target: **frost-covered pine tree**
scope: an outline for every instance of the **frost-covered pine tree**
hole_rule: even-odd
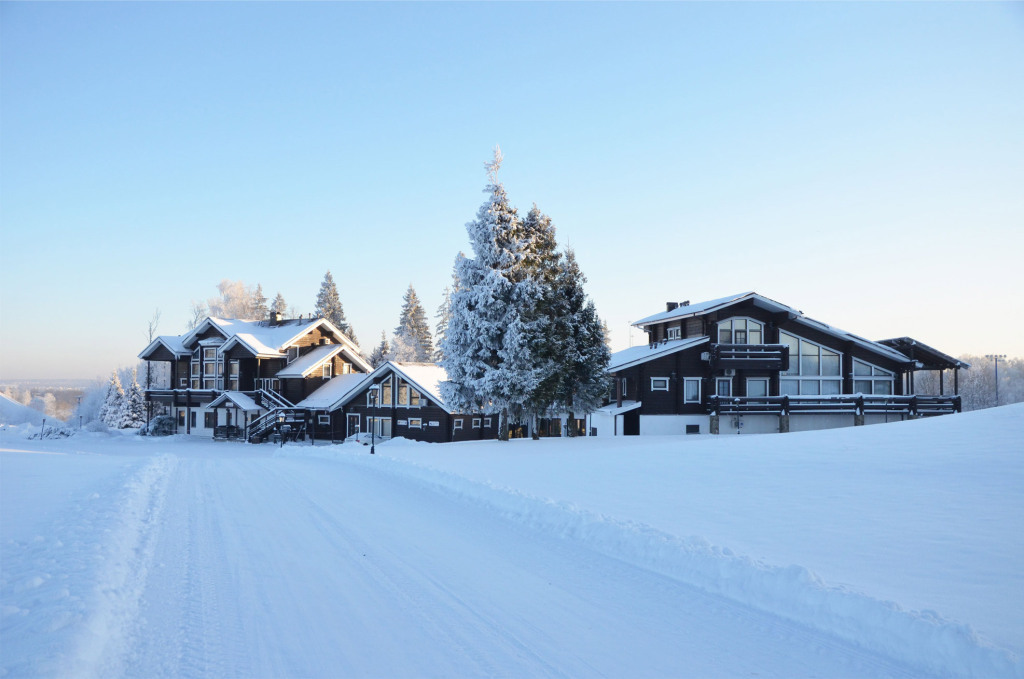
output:
[[[283,319],[287,314],[288,306],[282,294],[278,292],[272,304],[270,311],[275,314],[279,314]]]
[[[99,418],[107,427],[119,428],[120,424],[121,410],[121,404],[124,397],[124,391],[116,370],[112,374],[107,386],[105,399],[100,409]]]
[[[334,326],[340,330],[354,343],[358,344],[353,330],[346,320],[343,309],[333,277],[329,269],[326,273],[316,300],[314,310],[317,315],[330,321]]]
[[[251,305],[252,304],[253,318],[260,320],[264,320],[268,318],[269,314],[268,301],[262,290],[261,284],[258,284],[253,294]]]
[[[425,362],[430,361],[433,353],[433,343],[425,312],[411,283],[404,297],[399,323],[395,330],[394,350],[398,361],[404,361]]]
[[[499,439],[507,440],[510,417],[523,414],[524,405],[539,381],[539,375],[533,363],[530,343],[536,335],[535,309],[542,295],[540,287],[523,266],[525,244],[521,220],[509,202],[503,185],[496,180],[501,161],[500,149],[496,149],[493,161],[487,165],[490,183],[485,190],[488,197],[478,211],[476,220],[466,225],[474,257],[470,258],[461,253],[456,257],[455,272],[460,287],[452,293],[451,313],[442,346],[443,357],[441,363],[450,379],[441,386],[446,403],[458,411],[482,410],[499,414]]]
[[[143,392],[137,381],[137,370],[133,369],[128,387],[124,392],[120,405],[117,427],[122,429],[127,428],[139,428],[145,425],[146,420],[145,401]]]
[[[391,358],[391,349],[387,340],[386,335],[382,330],[380,343],[374,348],[368,360],[373,368],[377,368]]]

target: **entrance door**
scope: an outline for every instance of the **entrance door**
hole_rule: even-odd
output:
[[[360,416],[357,414],[347,414],[347,424],[346,437],[357,436],[360,432]]]

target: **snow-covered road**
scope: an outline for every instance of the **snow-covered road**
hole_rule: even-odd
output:
[[[197,446],[193,456],[185,448],[150,459],[88,457],[113,475],[82,476],[82,486],[64,489],[65,505],[52,507],[44,531],[73,531],[87,527],[66,518],[80,512],[82,499],[110,506],[90,509],[102,556],[77,573],[52,573],[82,601],[81,619],[65,622],[63,641],[46,649],[49,659],[38,658],[39,643],[18,636],[20,627],[4,624],[5,667],[13,675],[192,677],[371,676],[910,676],[908,669],[824,634],[712,595],[513,521],[482,505],[443,492],[410,476],[376,468],[374,458],[344,457],[337,460],[271,456],[258,449],[226,446],[210,456],[208,446]],[[26,608],[21,618],[57,616],[54,607]],[[109,494],[111,479],[122,478],[121,492]],[[6,453],[5,472],[17,461],[17,453]],[[76,541],[70,535],[50,535],[45,540]]]

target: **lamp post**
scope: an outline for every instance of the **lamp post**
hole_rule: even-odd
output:
[[[82,396],[77,396],[77,409],[79,413],[79,424],[78,429],[81,430],[82,426],[81,402]]]
[[[998,388],[999,384],[998,379],[998,363],[1000,359],[1005,360],[1007,355],[1003,354],[1004,355],[985,355],[986,358],[994,360],[995,378],[995,405],[998,406],[999,402]]]
[[[371,454],[375,454],[375,432],[377,424],[379,420],[377,408],[379,397],[380,387],[377,383],[369,387],[369,395],[371,402],[371,411],[374,417],[371,423]]]

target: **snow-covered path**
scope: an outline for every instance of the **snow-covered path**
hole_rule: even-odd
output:
[[[165,455],[140,463],[121,459],[125,491],[111,500],[120,508],[115,521],[103,533],[104,564],[92,574],[95,599],[82,623],[73,625],[55,665],[23,663],[19,669],[63,676],[231,677],[284,676],[910,676],[905,668],[830,637],[701,591],[554,536],[544,535],[488,509],[355,457],[330,460],[252,455],[243,455]],[[5,647],[23,647],[9,627],[4,633]]]

